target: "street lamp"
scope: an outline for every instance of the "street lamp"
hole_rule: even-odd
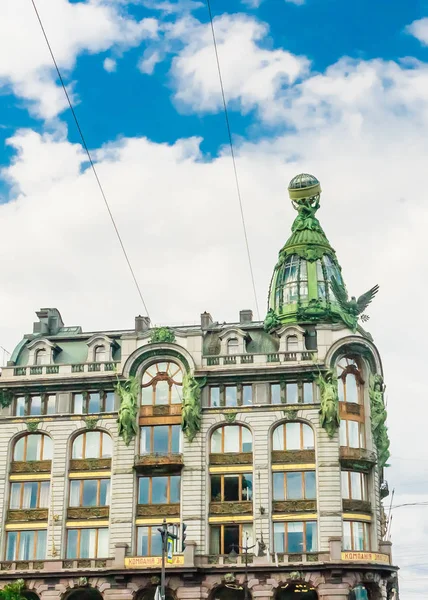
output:
[[[251,550],[257,546],[257,542],[249,547],[248,542],[248,532],[245,532],[245,545],[243,546],[232,544],[232,548],[229,554],[229,558],[235,559],[238,555],[235,549],[242,550],[244,553],[245,575],[243,588],[244,590],[244,600],[248,600],[248,551]],[[234,586],[234,589],[243,589],[240,585],[239,588]]]

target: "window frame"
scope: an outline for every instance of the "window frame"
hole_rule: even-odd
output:
[[[209,498],[211,503],[236,502],[253,502],[253,475],[252,471],[247,473],[210,473],[210,494]],[[224,491],[225,477],[238,477],[238,500],[225,500]],[[220,477],[220,500],[213,499],[212,494],[212,477]],[[251,478],[251,498],[249,499],[243,497],[243,478],[248,477],[249,474]]]
[[[114,390],[105,389],[107,390],[95,390],[75,392],[72,393],[72,414],[79,415],[88,415],[115,412],[115,394]],[[99,394],[100,398],[100,412],[89,412],[89,409],[91,400],[90,395],[93,394]],[[106,405],[108,394],[113,394],[113,410],[111,411],[106,410]],[[82,399],[82,412],[76,411],[76,397],[81,395]]]
[[[110,477],[102,477],[98,478],[69,479],[68,500],[68,508],[80,508],[103,507],[110,507],[111,497],[111,481]],[[83,504],[84,484],[88,481],[96,481],[97,483],[96,504],[90,505]],[[108,503],[104,504],[100,504],[101,490],[101,481],[108,481],[108,490],[107,497]],[[71,503],[72,494],[71,493],[71,486],[77,482],[79,485],[79,504],[75,505]]]
[[[181,425],[177,423],[173,423],[171,424],[143,425],[140,425],[140,434],[139,447],[140,455],[156,454],[167,455],[182,454],[182,446]],[[163,452],[155,451],[154,448],[154,429],[157,427],[168,427],[168,450]],[[144,429],[150,429],[150,450],[147,452],[142,452],[141,445],[142,441],[141,430]],[[178,427],[179,435],[179,447],[177,452],[172,450],[172,442],[173,438],[172,427]]]
[[[370,523],[363,521],[347,519],[343,521],[343,551],[355,551],[357,552],[362,551],[369,551],[370,547]],[[363,548],[356,548],[354,532],[354,525],[358,525],[362,525],[363,537],[362,536],[363,544]],[[345,536],[345,525],[349,525],[350,532],[350,536]],[[346,539],[351,540],[351,547],[347,548]]]
[[[57,394],[34,394],[30,395],[18,395],[14,396],[13,403],[13,415],[17,417],[34,416],[45,416],[53,414],[56,414],[56,408]],[[40,412],[36,413],[31,413],[32,401],[33,398],[40,398]],[[24,406],[24,414],[18,414],[19,398],[24,400],[23,404]],[[54,399],[53,406],[54,411],[49,411],[49,405],[52,398]]]
[[[72,440],[71,449],[71,460],[88,460],[93,459],[97,460],[104,459],[112,459],[113,451],[113,440],[109,433],[101,430],[90,430],[88,431],[84,431],[75,436]],[[86,439],[88,434],[92,434],[96,433],[100,434],[99,445],[99,456],[91,457],[86,457]],[[83,435],[82,452],[82,457],[74,457],[74,445],[77,439]],[[103,456],[103,439],[109,439],[111,444],[111,451],[110,456]]]
[[[18,437],[15,441],[13,446],[12,457],[12,462],[39,462],[47,460],[51,461],[53,453],[53,443],[51,438],[46,433],[38,432],[32,433],[27,433]],[[28,438],[35,435],[40,436],[42,441],[40,447],[40,457],[35,459],[29,458],[27,457],[28,447]],[[23,459],[18,459],[15,457],[16,447],[20,440],[24,439]],[[51,458],[44,458],[45,446],[45,440],[49,439],[50,444],[50,448]]]
[[[251,435],[251,453],[253,453],[253,435],[250,429],[244,425],[238,424],[223,424],[214,429],[211,433],[210,438],[210,453],[213,454],[226,453],[224,454],[245,453],[250,452],[250,451],[243,451],[242,430],[246,429]],[[239,428],[239,443],[238,441],[239,450],[235,452],[225,452],[224,448],[225,446],[225,428],[235,427]],[[220,430],[221,430],[221,448],[220,452],[213,452],[212,447],[212,440],[214,432]]]
[[[367,445],[367,441],[365,433],[365,428],[364,424],[361,420],[346,418],[342,418],[340,422],[339,431],[339,443],[341,447],[354,448],[362,449],[366,449]],[[349,429],[348,424],[349,422],[358,423],[358,436],[359,446],[351,446],[349,443],[350,438],[349,435]],[[343,439],[343,435],[341,433],[345,427],[345,431],[346,445],[342,444]]]
[[[219,554],[214,554],[217,556],[227,555],[224,551],[224,527],[238,527],[238,542],[235,546],[237,553],[240,553],[238,546],[242,547],[243,543],[243,537],[245,530],[244,528],[247,526],[253,527],[252,535],[254,535],[254,525],[252,521],[241,523],[230,523],[210,524],[209,529],[209,553],[212,554],[212,535],[213,529],[220,529],[220,550]]]
[[[269,383],[269,398],[268,403],[271,405],[278,406],[286,404],[290,404],[294,405],[299,404],[308,404],[310,405],[319,403],[318,388],[315,383],[315,381],[309,380],[289,380],[285,381],[274,381]],[[288,386],[297,384],[297,402],[288,402]],[[312,393],[311,402],[305,402],[305,385],[311,385],[312,389]],[[273,391],[274,386],[279,386],[279,402],[273,401],[274,396]]]
[[[26,530],[15,530],[17,531],[10,530],[6,531],[6,542],[5,557],[7,561],[36,560],[45,560],[47,552],[47,529],[30,529]],[[20,552],[21,534],[23,533],[33,533],[34,535],[32,556],[28,558],[20,558]],[[37,548],[39,540],[39,532],[45,533],[44,550],[44,557],[37,557]],[[13,558],[9,558],[8,548],[10,536],[12,534],[16,534],[16,541],[14,557]]]
[[[152,363],[145,368],[142,373],[140,387],[140,408],[146,407],[163,406],[169,406],[180,405],[182,401],[182,395],[184,371],[181,365],[177,362],[168,359],[164,359]],[[162,381],[166,381],[168,384],[168,402],[164,403],[160,403],[156,402],[156,385]],[[151,403],[143,403],[143,389],[147,389],[152,387],[152,399]],[[156,368],[156,374],[145,384],[143,384],[144,375],[152,368]],[[167,367],[166,371],[159,371],[157,365],[166,363]],[[172,392],[173,386],[177,392],[178,400],[174,398]],[[176,369],[172,374],[168,374],[172,364]],[[181,381],[176,381],[174,378],[179,372]]]
[[[274,552],[281,554],[303,554],[315,552],[318,552],[318,519],[307,519],[309,520],[283,521],[274,521],[273,526],[273,544]],[[303,546],[301,550],[291,552],[289,551],[288,528],[290,524],[294,524],[297,523],[303,523]],[[307,523],[315,523],[316,527],[315,543],[315,549],[307,550]],[[283,525],[284,537],[284,550],[277,550],[275,547],[275,525]]]
[[[161,505],[174,504],[180,504],[181,500],[181,474],[168,474],[164,475],[158,475],[138,476],[137,497],[137,504],[141,506],[156,505],[163,504]],[[163,477],[167,478],[167,502],[153,502],[153,479],[160,478],[158,477]],[[179,498],[178,502],[171,502],[171,477],[179,477]],[[142,479],[148,480],[149,484],[148,489],[148,503],[140,503],[140,483]]]
[[[100,530],[106,530],[108,537],[110,533],[109,528],[104,526],[98,527],[70,527],[66,529],[66,541],[65,545],[66,551],[66,559],[72,560],[89,559],[108,558],[109,554],[108,546],[105,555],[98,555],[99,534]],[[95,556],[85,557],[80,557],[81,551],[81,532],[89,530],[93,530],[96,532],[95,539]],[[69,534],[73,531],[77,531],[77,540],[76,547],[77,551],[75,557],[70,557],[68,552],[69,548]]]
[[[32,481],[10,481],[9,492],[9,499],[8,506],[9,510],[22,510],[45,509],[49,509],[50,485],[50,480],[34,480]],[[25,484],[33,484],[33,483],[37,484],[37,497],[36,506],[32,508],[23,506],[24,492],[24,488]],[[13,486],[20,486],[19,497],[19,507],[12,507],[11,503],[13,495],[12,492]],[[48,485],[48,490],[47,494],[48,498],[46,506],[40,506],[41,489],[43,484]]]
[[[228,408],[244,406],[253,406],[254,393],[253,382],[246,382],[242,383],[218,384],[208,385],[208,408]],[[232,404],[227,404],[226,394],[228,388],[236,388],[236,401]],[[244,402],[245,388],[251,388],[251,402]],[[218,390],[218,404],[213,404],[212,395],[212,390]]]
[[[273,501],[281,501],[308,500],[317,500],[317,492],[316,469],[306,469],[308,470],[296,471],[292,470],[286,471],[272,471],[272,495]],[[301,496],[298,498],[287,498],[288,490],[287,475],[291,473],[301,475]],[[313,473],[315,480],[315,494],[312,498],[307,496],[306,487],[307,487],[305,473]],[[282,484],[283,488],[283,498],[275,498],[275,487],[273,482],[276,475],[283,475],[283,480]]]
[[[366,473],[358,471],[349,470],[345,470],[341,469],[341,492],[343,500],[355,500],[368,501],[368,478]],[[352,474],[356,474],[359,475],[360,480],[361,498],[354,497],[353,491]],[[344,478],[348,479],[346,485],[344,485]],[[348,493],[347,497],[344,492],[346,488]]]
[[[360,357],[353,355],[344,355],[336,363],[336,370],[338,381],[338,391],[339,401],[344,403],[357,404],[361,406],[364,402],[364,398],[363,394],[365,381],[362,375],[362,366]],[[357,397],[356,401],[348,400],[347,395],[347,389],[346,380],[349,374],[355,376],[356,391]],[[346,367],[339,364],[343,361],[346,361]],[[348,364],[350,360],[352,364]],[[339,397],[343,394],[343,398]]]
[[[286,421],[277,425],[272,431],[272,451],[278,451],[282,452],[308,450],[315,450],[315,433],[313,428],[307,423],[299,421]],[[300,448],[287,448],[287,425],[294,423],[300,425]],[[274,448],[274,432],[281,427],[283,428],[283,448],[279,449]],[[308,448],[304,446],[304,426],[308,427],[312,434],[313,446]]]

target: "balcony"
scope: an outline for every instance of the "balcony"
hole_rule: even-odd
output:
[[[340,446],[340,462],[342,466],[352,470],[360,471],[368,473],[377,461],[376,454],[368,450],[361,448],[352,448],[345,446]]]
[[[31,366],[9,367],[4,367],[2,371],[2,375],[5,379],[15,377],[38,377],[42,378],[46,376],[57,375],[62,376],[82,373],[95,375],[106,372],[113,373],[121,362],[112,361],[105,362],[70,364],[36,365]]]
[[[343,512],[349,512],[364,513],[370,515],[372,514],[372,510],[371,503],[367,501],[359,500],[351,500],[343,499]]]
[[[93,507],[69,507],[67,510],[67,519],[74,520],[84,520],[109,519],[109,506],[95,506]]]
[[[304,499],[300,500],[295,500],[273,501],[272,505],[272,509],[273,513],[292,513],[317,512],[317,504],[316,500],[307,500]]]
[[[98,459],[94,458],[90,458],[86,459],[70,459],[70,471],[94,471],[111,470],[111,458],[102,458]]]
[[[202,367],[221,367],[233,365],[242,366],[248,365],[252,366],[287,363],[288,364],[293,363],[297,364],[304,363],[312,363],[317,361],[317,353],[309,351],[298,351],[294,352],[261,353],[255,354],[227,355],[202,356]]]
[[[48,508],[44,509],[9,509],[7,513],[7,519],[8,523],[29,522],[40,521],[47,521],[48,517]]]
[[[171,473],[180,472],[184,465],[182,453],[149,453],[147,454],[139,455],[135,456],[134,465],[135,470],[141,473],[145,473],[156,472],[156,474],[163,473]]]
[[[31,572],[38,571],[36,572],[56,573],[64,571],[68,572],[81,570],[88,571],[92,570],[97,571],[101,569],[111,569],[114,564],[114,559],[111,558],[107,559],[91,559],[69,560],[40,560],[18,561],[4,561],[0,562],[0,572],[17,573],[28,571]]]
[[[40,461],[13,461],[11,464],[11,473],[17,474],[18,473],[47,473],[51,471],[51,460],[42,460]]]

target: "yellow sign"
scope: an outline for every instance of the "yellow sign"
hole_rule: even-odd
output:
[[[148,557],[150,556],[146,556],[142,557],[125,557],[125,568],[135,568],[139,569],[152,568],[160,568],[162,565],[162,558],[159,556]],[[184,565],[184,556],[180,555],[172,557],[171,565],[175,566]],[[167,562],[166,567],[170,566]]]
[[[385,554],[368,552],[357,552],[347,551],[341,553],[341,559],[345,561],[357,561],[372,562],[390,564],[390,559],[389,555]]]

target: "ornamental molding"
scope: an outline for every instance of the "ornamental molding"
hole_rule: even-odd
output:
[[[325,364],[329,367],[333,367],[340,356],[341,352],[349,352],[357,354],[369,361],[373,375],[375,373],[383,375],[383,370],[381,358],[375,345],[367,339],[358,335],[350,335],[337,340],[327,351],[325,359]]]
[[[190,353],[184,348],[176,344],[168,343],[159,343],[155,344],[148,344],[141,347],[134,351],[127,359],[123,368],[123,375],[126,379],[130,376],[135,376],[154,362],[171,359],[177,362],[182,368],[184,372],[194,372],[196,367],[193,359]]]

